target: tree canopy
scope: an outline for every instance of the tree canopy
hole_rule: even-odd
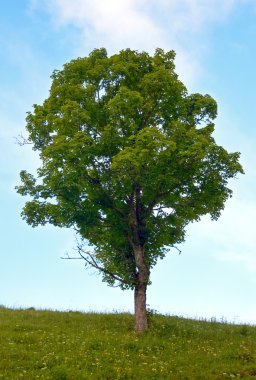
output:
[[[34,227],[48,223],[61,227],[73,227],[84,242],[90,244],[90,249],[85,250],[80,246],[80,253],[88,263],[102,271],[104,280],[111,285],[116,284],[124,288],[136,289],[139,283],[144,284],[145,292],[150,280],[150,271],[159,258],[163,258],[171,246],[184,241],[187,223],[199,220],[202,215],[210,214],[213,220],[218,218],[232,192],[228,185],[228,180],[243,172],[237,152],[229,153],[215,142],[213,136],[214,126],[213,121],[217,115],[217,104],[210,95],[190,94],[175,72],[174,60],[175,52],[156,49],[154,56],[128,49],[109,57],[103,48],[93,50],[88,57],[75,59],[64,65],[63,69],[54,71],[49,96],[42,105],[34,105],[34,111],[27,114],[28,141],[33,144],[33,149],[39,151],[42,164],[35,176],[22,170],[21,175],[22,184],[16,190],[23,195],[29,195],[32,199],[26,202],[22,215],[26,222]]]

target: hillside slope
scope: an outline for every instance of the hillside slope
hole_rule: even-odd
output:
[[[207,380],[240,378],[241,379],[256,379],[256,328],[251,326],[230,325],[223,323],[188,320],[183,318],[154,315],[150,318],[150,330],[140,335],[136,334],[133,330],[133,316],[128,314],[87,314],[76,312],[66,312],[38,311],[33,309],[19,310],[0,308],[0,379],[8,380],[25,379],[46,379],[67,380],[100,379],[104,380],[131,379],[137,380],[156,379],[184,380],[203,379]]]

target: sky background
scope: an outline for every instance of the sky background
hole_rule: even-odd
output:
[[[48,94],[51,83],[50,76],[54,69],[61,69],[63,64],[78,57],[87,56],[95,47],[106,47],[110,55],[128,47],[153,53],[157,47],[176,51],[176,71],[190,92],[208,93],[215,98],[218,104],[218,115],[215,134],[216,142],[230,151],[240,151],[245,173],[229,183],[234,192],[218,221],[213,222],[207,217],[188,227],[186,242],[180,245],[181,255],[174,251],[156,265],[152,272],[152,284],[148,290],[148,305],[162,313],[200,318],[223,318],[232,322],[246,322],[256,324],[256,221],[256,178],[255,173],[256,151],[256,98],[255,94],[256,82],[255,64],[256,60],[256,0],[250,0],[37,0],[10,0],[1,2],[0,17],[0,188],[1,195],[0,239],[0,304],[10,307],[30,307],[66,310],[97,311],[133,311],[133,292],[112,288],[101,282],[101,277],[92,270],[86,270],[81,260],[61,260],[67,251],[72,254],[75,244],[74,231],[47,226],[31,228],[19,216],[26,200],[15,192],[14,187],[19,184],[19,172],[23,169],[32,172],[41,164],[30,146],[20,147],[15,143],[15,136],[25,132],[25,122],[26,112],[31,110],[34,103],[41,104]]]

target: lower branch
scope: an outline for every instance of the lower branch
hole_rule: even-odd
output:
[[[171,247],[177,250],[179,254],[180,255],[182,251],[176,246],[175,245],[171,245]]]
[[[109,276],[120,283],[120,284],[129,285],[130,285],[130,283],[124,280],[117,275],[101,266],[102,265],[99,265],[97,261],[91,252],[87,251],[84,251],[80,246],[77,247],[80,257],[71,257],[67,255],[67,257],[61,257],[61,259],[71,260],[78,259],[82,259],[90,266],[94,268],[100,272],[105,274]]]

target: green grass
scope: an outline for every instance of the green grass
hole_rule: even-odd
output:
[[[256,379],[256,328],[250,326],[232,325],[224,323],[197,321],[174,317],[155,315],[151,316],[150,330],[145,333],[138,335],[133,330],[133,316],[128,314],[85,314],[77,312],[61,312],[28,310],[13,310],[5,308],[0,308],[0,380],[32,379],[54,379],[59,380],[100,379],[104,380],[131,379],[137,380],[150,379],[191,380],[196,379]]]

